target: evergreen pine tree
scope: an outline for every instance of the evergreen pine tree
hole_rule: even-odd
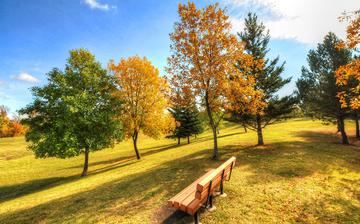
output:
[[[256,75],[256,84],[255,89],[263,91],[263,99],[268,105],[265,109],[257,111],[254,115],[243,111],[236,113],[236,115],[239,119],[241,124],[246,126],[251,129],[257,131],[258,139],[258,145],[264,145],[262,130],[264,128],[268,125],[285,118],[289,115],[296,101],[295,97],[290,96],[286,96],[282,98],[279,98],[276,93],[280,89],[291,81],[291,78],[283,79],[281,76],[284,70],[285,61],[279,65],[279,56],[271,60],[266,57],[269,50],[268,45],[270,38],[269,32],[265,27],[263,23],[258,21],[258,17],[250,12],[245,20],[245,27],[244,31],[238,34],[240,38],[245,44],[245,51],[249,54],[256,60],[260,60],[264,62],[263,69],[253,68],[251,73]]]
[[[303,67],[302,70],[302,74],[300,78],[296,83],[298,89],[297,93],[302,107],[307,114],[319,119],[329,122],[333,122],[338,124],[338,128],[342,136],[342,144],[349,144],[348,138],[346,133],[344,120],[349,114],[348,109],[342,108],[337,95],[340,92],[345,91],[346,93],[348,87],[336,85],[336,81],[335,72],[340,66],[348,63],[351,59],[351,51],[347,49],[342,49],[338,48],[340,41],[335,34],[330,32],[325,37],[323,43],[318,44],[317,49],[309,51],[308,56],[309,68]]]
[[[180,144],[180,139],[183,138],[187,138],[188,143],[190,143],[190,136],[200,134],[203,130],[200,119],[199,118],[199,113],[194,109],[186,107],[176,107],[178,108],[173,108],[169,109],[170,113],[172,113],[173,116],[176,121],[177,125],[177,126],[170,137],[179,139],[178,140],[178,144]]]

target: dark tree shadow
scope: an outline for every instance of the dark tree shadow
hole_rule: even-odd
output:
[[[0,215],[0,223],[34,223],[47,222],[51,223],[56,222],[71,222],[75,217],[79,220],[85,220],[88,222],[96,222],[97,217],[93,212],[114,215],[121,217],[130,217],[136,215],[137,211],[150,207],[159,206],[166,203],[166,201],[159,204],[152,201],[155,195],[162,194],[165,198],[169,198],[178,193],[178,191],[187,186],[210,168],[218,165],[221,161],[212,162],[208,157],[208,150],[202,150],[189,155],[179,158],[175,162],[171,160],[147,171],[123,177],[100,186],[92,190],[74,194],[39,205],[31,208],[19,210]],[[92,175],[107,171],[106,170],[102,170]],[[56,182],[52,184],[60,184],[66,182]],[[50,186],[44,184],[43,189]],[[73,180],[78,179],[75,176]],[[68,181],[72,181],[70,177]],[[189,217],[184,218],[189,220]]]
[[[76,180],[80,178],[79,176],[70,176],[66,177],[58,177],[41,179],[28,181],[20,184],[9,185],[5,186],[0,186],[0,203],[9,200],[29,194],[33,193],[49,188],[53,187],[70,182]]]
[[[310,176],[315,172],[322,173],[328,173],[329,165],[336,164],[355,171],[359,172],[359,165],[355,165],[352,157],[343,158],[339,162],[339,156],[348,153],[359,155],[359,148],[334,145],[324,142],[324,138],[329,138],[326,134],[299,132],[297,136],[302,137],[307,141],[289,141],[279,142],[260,147],[249,145],[227,145],[219,150],[220,159],[216,161],[210,160],[211,149],[204,149],[182,157],[167,161],[151,169],[119,178],[90,190],[57,199],[29,208],[10,212],[0,215],[0,223],[38,223],[45,222],[49,223],[66,222],[70,223],[74,220],[85,220],[89,223],[98,222],[106,222],[106,220],[98,220],[99,217],[116,216],[120,223],[126,219],[131,219],[136,216],[138,212],[152,207],[160,209],[154,215],[154,222],[163,223],[183,223],[193,220],[189,215],[168,208],[165,201],[158,201],[154,198],[159,195],[163,198],[170,198],[176,194],[206,172],[209,168],[214,168],[233,155],[237,157],[237,163],[234,169],[234,175],[242,169],[250,169],[254,175],[246,176],[249,185],[273,181]],[[20,189],[19,191],[1,198],[3,200],[8,200],[75,180],[79,178],[78,176],[65,178],[52,178],[25,183],[23,186],[11,186],[0,190],[0,192],[10,192],[10,188]],[[345,215],[357,214],[358,207],[345,199],[338,198],[324,197],[330,203],[339,204],[345,210],[345,214],[329,214],[324,209],[324,220],[330,220],[335,216],[339,216],[341,220],[352,220]],[[100,161],[107,166],[93,171],[88,175],[95,175],[135,163],[137,159],[129,160],[114,159],[109,161]],[[176,148],[176,144],[157,148],[144,153],[144,156]],[[312,212],[305,209],[307,205],[311,209],[311,205],[304,204],[304,212]]]
[[[80,175],[75,175],[64,177],[57,177],[40,179],[28,181],[23,183],[4,186],[0,186],[0,203],[30,194],[55,187],[64,184],[78,180],[83,179]],[[93,170],[88,172],[88,176],[99,174],[116,169],[130,165],[139,161],[129,161],[131,162],[113,164],[113,165]]]
[[[111,164],[111,166],[116,166],[116,164],[119,164],[133,160],[137,161],[136,157],[135,152],[133,156],[129,156],[119,157],[113,159],[100,161],[92,162],[89,163],[89,167],[92,167],[100,165],[107,165]],[[141,156],[147,156],[162,152],[168,150],[178,147],[178,145],[174,144],[169,144],[167,145],[158,147],[148,148],[146,149],[148,150],[142,153],[141,152],[144,149],[140,149],[140,151]],[[81,164],[79,165],[73,166],[65,168],[66,169],[82,168],[84,166]]]

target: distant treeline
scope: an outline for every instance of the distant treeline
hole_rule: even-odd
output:
[[[0,108],[0,138],[9,137],[19,136],[24,134],[26,130],[26,129],[20,122],[20,120],[18,116],[14,116],[13,120],[9,118],[8,113],[8,109],[3,105],[1,105]]]

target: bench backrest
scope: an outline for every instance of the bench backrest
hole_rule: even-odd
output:
[[[195,198],[196,198],[202,201],[206,198],[207,198],[209,194],[213,193],[215,189],[219,186],[223,178],[223,181],[230,175],[231,171],[235,164],[236,158],[232,157],[226,161],[217,168],[209,175],[198,183],[196,189],[196,193]]]

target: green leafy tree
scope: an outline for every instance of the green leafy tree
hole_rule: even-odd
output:
[[[102,68],[100,64],[90,52],[84,49],[71,50],[64,72],[55,68],[48,73],[48,84],[43,87],[36,87],[32,88],[32,92],[35,98],[31,104],[20,110],[20,114],[27,116],[22,122],[28,125],[29,129],[26,135],[26,140],[31,142],[29,148],[34,152],[36,157],[42,158],[49,157],[67,158],[77,156],[84,153],[85,157],[82,176],[87,176],[89,152],[100,150],[113,145],[114,142],[121,139],[122,135],[121,125],[115,118],[121,107],[121,102],[113,95],[116,88],[114,77],[108,75],[106,70]]]
[[[267,58],[268,49],[268,45],[270,38],[269,32],[265,27],[263,23],[258,21],[258,17],[250,12],[245,20],[245,27],[244,31],[238,34],[240,39],[245,43],[245,51],[252,56],[255,60],[262,61],[265,65],[261,67],[255,66],[249,71],[250,75],[255,75],[256,82],[255,89],[260,90],[263,94],[262,101],[266,103],[267,107],[258,109],[255,113],[246,110],[235,112],[236,115],[239,119],[242,125],[256,131],[258,136],[258,145],[263,145],[264,143],[262,129],[269,125],[287,117],[291,112],[296,101],[295,97],[287,96],[280,98],[277,95],[278,90],[291,81],[291,78],[283,79],[281,76],[284,70],[285,61],[279,65],[279,56],[271,60]]]
[[[346,133],[344,120],[348,114],[348,109],[342,108],[337,95],[340,92],[346,92],[348,87],[341,86],[337,86],[335,72],[341,66],[350,62],[352,57],[350,49],[340,48],[338,46],[341,41],[335,34],[330,32],[325,37],[322,43],[318,44],[317,48],[309,51],[307,58],[309,67],[302,67],[302,75],[296,83],[297,87],[297,94],[300,100],[301,105],[306,114],[325,121],[337,123],[342,136],[342,144],[349,144],[348,138]]]

